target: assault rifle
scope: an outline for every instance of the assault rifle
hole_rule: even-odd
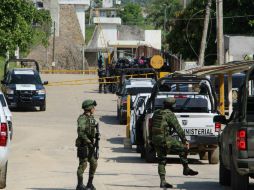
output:
[[[94,146],[95,148],[94,153],[95,159],[98,159],[99,157],[99,147],[100,135],[99,128],[99,124],[97,124],[96,127],[95,142]]]

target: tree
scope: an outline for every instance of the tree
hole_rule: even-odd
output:
[[[144,19],[142,13],[142,7],[141,9],[140,5],[133,3],[129,3],[124,6],[124,10],[120,12],[120,17],[121,17],[124,24],[133,25],[142,25],[144,23]]]
[[[148,5],[147,10],[148,13],[147,20],[148,23],[152,23],[155,27],[157,29],[162,29],[163,31],[163,43],[164,49],[166,49],[165,47],[167,43],[166,40],[173,25],[174,25],[174,21],[172,19],[176,18],[177,15],[181,12],[182,8],[182,7],[179,2],[179,0],[152,0],[150,4]]]
[[[0,25],[0,48],[5,51],[9,50],[10,51],[14,51],[18,45],[21,50],[26,50],[30,46],[33,41],[35,36],[39,34],[44,35],[45,39],[43,40],[45,45],[47,40],[47,39],[51,22],[50,16],[48,11],[42,10],[37,10],[32,2],[25,0],[2,0],[0,6],[0,16],[1,20]]]
[[[167,41],[170,49],[173,53],[177,53],[182,54],[183,58],[186,59],[197,60],[198,52],[200,45],[203,27],[203,20],[205,12],[205,6],[208,0],[202,0],[198,1],[194,1],[183,11],[179,14],[172,28],[172,30],[168,36]],[[248,15],[252,15],[254,8],[254,1],[234,0],[224,0],[224,34],[253,35],[254,33],[253,27],[254,27],[253,17],[247,16]],[[207,65],[214,64],[217,58],[216,37],[215,2],[212,6],[212,18],[209,30],[207,46],[205,58],[205,62]]]

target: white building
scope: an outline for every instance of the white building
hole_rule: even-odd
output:
[[[245,60],[247,55],[248,56],[249,56],[254,54],[254,36],[250,36],[230,35],[225,35],[224,38],[225,56],[225,60],[226,64],[228,62]]]

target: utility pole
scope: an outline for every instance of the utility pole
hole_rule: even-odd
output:
[[[224,42],[223,25],[223,0],[216,0],[216,10],[217,26],[217,58],[219,65],[225,64],[224,63]]]
[[[204,23],[203,33],[202,38],[200,50],[199,59],[198,63],[200,67],[204,66],[204,58],[206,46],[207,38],[208,27],[209,25],[210,16],[212,0],[208,0],[208,2],[206,8],[206,13]]]
[[[55,38],[56,34],[55,35],[56,31],[55,21],[53,27],[54,27],[53,30],[53,45],[52,60],[52,74],[54,72],[55,62]]]
[[[217,28],[217,56],[218,64],[220,65],[224,64],[224,44],[223,25],[223,0],[216,0],[216,10]],[[225,102],[224,98],[225,96],[224,75],[222,74],[220,75],[219,76],[219,86],[220,96],[219,101],[220,113],[224,115],[225,113]],[[229,96],[229,104],[231,104],[231,99]],[[231,85],[232,84],[227,85],[230,87]],[[230,91],[229,94],[231,94]],[[229,82],[231,81],[230,79]],[[229,107],[231,107],[230,105]]]

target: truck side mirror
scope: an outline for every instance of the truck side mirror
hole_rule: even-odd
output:
[[[222,115],[216,115],[218,116],[214,116],[213,121],[215,123],[220,123],[226,125],[228,123],[226,117]]]
[[[48,81],[44,81],[43,83],[44,85],[48,85]]]

